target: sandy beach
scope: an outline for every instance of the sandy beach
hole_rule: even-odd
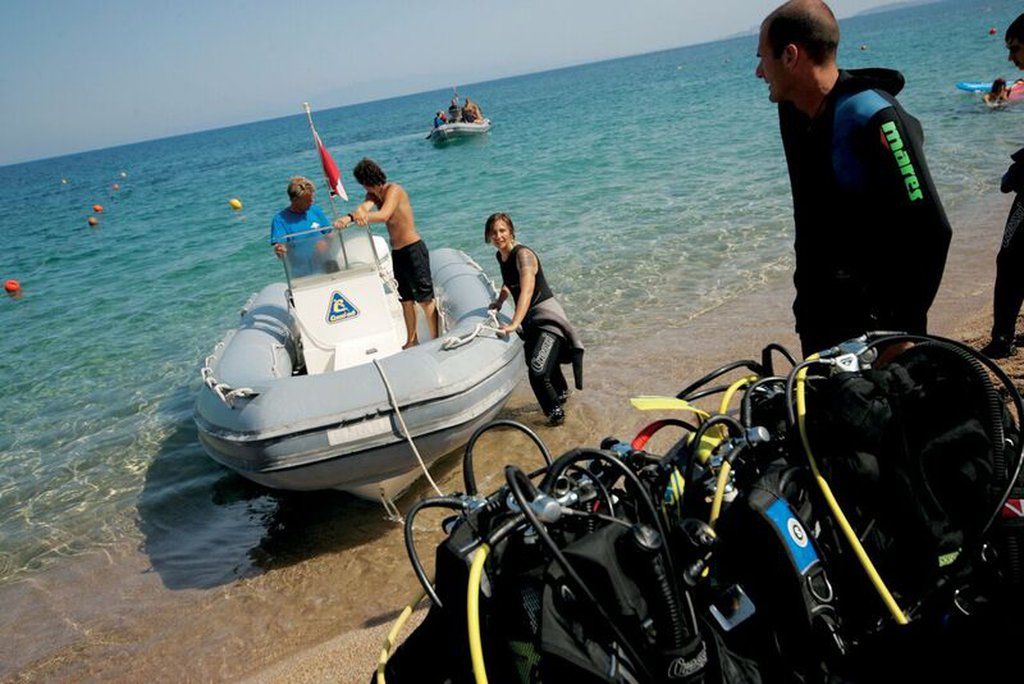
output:
[[[0,591],[0,600],[12,610],[33,615],[4,664],[13,681],[102,679],[120,681],[204,680],[268,682],[366,682],[375,666],[385,634],[417,586],[404,551],[400,525],[383,520],[381,507],[359,502],[338,503],[338,496],[328,492],[290,497],[291,508],[274,513],[266,523],[266,535],[250,553],[261,573],[211,588],[168,587],[138,548],[114,546]],[[517,391],[504,414],[535,427],[555,455],[577,445],[595,445],[607,434],[629,439],[651,417],[631,410],[627,400],[635,394],[673,394],[688,381],[722,363],[739,358],[755,358],[764,344],[774,340],[796,350],[790,310],[792,288],[788,274],[778,273],[741,296],[690,319],[648,328],[638,311],[635,340],[625,349],[600,344],[600,330],[585,331],[592,342],[587,357],[585,391],[573,395],[567,425],[558,429],[546,428],[525,381]],[[932,331],[979,345],[987,343],[995,253],[1008,201],[951,216],[955,231],[946,276],[932,312]],[[502,465],[511,462],[529,465],[540,460],[525,438],[507,433],[485,436],[478,445],[476,462],[481,490],[497,488]],[[429,562],[438,539],[440,514],[417,519],[419,555]],[[435,476],[444,492],[462,490],[459,457],[444,460]],[[403,510],[430,491],[420,483],[399,504]],[[1015,378],[1023,378],[1020,354],[1005,365]],[[425,612],[423,605],[402,633],[408,634]],[[160,502],[161,510],[174,508],[174,499]],[[112,614],[109,605],[130,606]],[[261,566],[261,553],[275,560]]]
[[[787,278],[780,278],[739,299],[678,326],[651,336],[638,351],[647,363],[643,377],[634,377],[635,367],[616,364],[612,351],[604,350],[588,359],[588,390],[576,398],[571,420],[562,431],[541,433],[556,452],[576,444],[595,443],[605,434],[629,436],[643,420],[626,408],[626,399],[633,393],[674,393],[686,380],[722,362],[756,354],[761,341],[777,340],[792,349],[799,349],[787,309],[791,288]],[[956,232],[941,292],[932,311],[932,331],[979,347],[988,342],[995,249],[1004,209],[996,205],[989,213],[974,216],[972,225],[955,220]],[[270,664],[243,680],[255,684],[294,682],[367,682],[386,636],[404,601],[397,596],[393,611],[379,615],[362,626],[334,636]],[[1024,353],[1002,361],[1001,365],[1024,389]],[[402,631],[406,636],[426,614],[427,601],[422,602]],[[529,415],[529,397],[519,396],[519,415]]]

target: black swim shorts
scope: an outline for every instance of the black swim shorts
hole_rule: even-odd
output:
[[[394,272],[398,285],[399,300],[404,301],[426,302],[434,298],[432,278],[430,269],[429,252],[424,241],[420,240],[391,253]]]

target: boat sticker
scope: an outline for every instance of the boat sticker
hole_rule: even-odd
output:
[[[329,306],[326,319],[329,324],[351,319],[359,316],[359,310],[345,297],[338,291],[334,291],[331,296],[331,300]]]

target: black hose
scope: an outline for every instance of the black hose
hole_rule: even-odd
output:
[[[789,351],[782,345],[775,343],[770,343],[763,348],[762,353],[762,366],[766,375],[770,375],[774,374],[771,352],[775,351],[782,355],[792,366],[797,365],[797,361]]]
[[[744,427],[751,427],[752,415],[752,396],[754,391],[760,387],[773,382],[784,383],[786,378],[778,376],[771,376],[762,378],[748,386],[745,391],[741,403],[740,421]]]
[[[583,467],[573,464],[566,469],[580,472],[587,476],[594,484],[604,499],[608,510],[608,515],[615,516],[615,511],[614,504],[611,493],[598,476],[588,471]]]
[[[444,607],[437,594],[418,557],[415,547],[413,536],[413,524],[415,516],[423,508],[445,508],[462,511],[465,507],[464,500],[454,497],[440,497],[421,500],[415,503],[407,512],[404,525],[404,537],[406,550],[415,573],[424,590],[433,603],[439,607]]]
[[[792,430],[797,427],[797,418],[796,399],[793,395],[793,389],[797,383],[797,374],[807,368],[819,365],[825,365],[825,362],[817,358],[812,360],[802,361],[794,367],[790,374],[785,377],[785,425],[788,429]]]
[[[564,454],[551,465],[540,485],[541,492],[548,493],[554,482],[568,466],[583,460],[602,460],[612,465],[623,474],[627,481],[636,489],[637,493],[645,505],[653,522],[664,539],[668,539],[664,522],[646,487],[636,474],[618,458],[610,453],[594,449],[582,448],[576,448]],[[666,561],[673,577],[676,577],[671,551],[667,545],[664,548]]]
[[[703,398],[717,394],[723,393],[729,389],[730,385],[718,385],[711,388],[703,389],[689,394],[684,398],[688,401],[696,401]]]
[[[505,477],[511,493],[528,521],[567,577],[597,612],[603,624],[611,630],[615,639],[628,657],[631,664],[645,680],[655,681],[645,664],[641,654],[622,631],[618,624],[614,621],[559,548],[532,510],[522,490],[523,482],[532,491],[536,490],[533,485],[522,471],[515,466],[509,465],[505,467]]]
[[[654,592],[660,600],[648,601],[648,610],[659,618],[654,623],[659,626],[656,632],[656,642],[659,648],[672,651],[682,649],[697,633],[695,620],[691,624],[692,631],[688,634],[682,619],[682,612],[675,586],[667,572],[659,551],[661,546],[667,544],[667,540],[660,538],[652,528],[641,524],[628,526],[632,531],[621,540],[630,547],[634,558],[634,570],[643,576],[641,587],[652,587]],[[661,628],[664,624],[669,624],[669,629]]]
[[[723,414],[716,414],[704,422],[693,436],[690,443],[689,455],[684,470],[684,484],[689,485],[692,481],[696,458],[696,453],[705,434],[713,427],[717,425],[725,425],[731,428],[736,434],[743,434],[745,430],[742,424],[733,417]]]
[[[1012,381],[998,364],[966,344],[943,337],[927,335],[892,334],[871,341],[862,353],[887,343],[903,341],[944,343],[967,353],[984,366],[998,378],[1007,391],[1017,414],[1018,432],[1024,419],[1024,401]],[[1016,448],[1016,463],[1009,475],[1006,486],[994,510],[989,517],[981,532],[982,537],[989,530],[999,516],[1007,499],[1012,493],[1024,465],[1024,439],[1019,439]],[[997,448],[1005,450],[1005,444],[1001,444]]]
[[[741,368],[746,368],[759,375],[764,375],[764,370],[761,365],[754,361],[749,360],[739,360],[720,367],[714,370],[687,386],[676,395],[676,398],[687,400],[691,398],[690,394],[700,387],[729,372]]]
[[[489,422],[477,429],[470,438],[466,446],[463,459],[463,476],[466,493],[473,496],[478,493],[473,466],[473,448],[481,435],[493,428],[500,427],[507,427],[515,429],[527,435],[538,448],[546,464],[550,466],[552,462],[551,454],[544,443],[536,433],[528,427],[519,422],[508,419],[500,419]]]

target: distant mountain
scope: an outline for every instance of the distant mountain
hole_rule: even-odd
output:
[[[850,16],[863,16],[877,14],[895,10],[930,4],[934,4],[946,0],[900,0],[898,1],[868,9]],[[751,28],[724,36],[719,40],[727,40],[742,37],[751,36],[758,36],[760,29],[760,25],[756,25]],[[838,20],[842,20],[849,17],[840,15]]]
[[[861,16],[875,14],[922,5],[933,4],[942,0],[902,0],[862,11],[854,16]]]

